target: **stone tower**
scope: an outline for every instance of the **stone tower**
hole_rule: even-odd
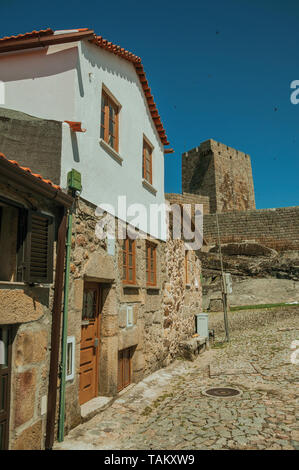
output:
[[[249,155],[222,144],[211,139],[200,144],[200,146],[182,154],[182,192],[191,193],[209,197],[210,201],[210,213],[218,212],[243,211],[255,209],[255,202],[251,163]]]

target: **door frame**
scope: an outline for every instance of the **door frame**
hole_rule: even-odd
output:
[[[4,399],[5,400],[4,405],[4,411],[1,413],[0,411],[0,424],[5,423],[4,431],[4,435],[2,443],[0,441],[0,449],[3,442],[3,450],[8,450],[9,446],[10,419],[10,412],[11,390],[12,364],[12,351],[13,331],[13,327],[10,325],[0,325],[0,328],[7,329],[8,333],[7,346],[7,352],[8,356],[7,361],[8,366],[4,369],[0,368],[0,377],[7,374],[7,384],[6,395]],[[5,370],[4,373],[1,371]]]
[[[84,298],[84,293],[88,288],[92,289],[96,289],[97,293],[96,312],[97,319],[96,332],[96,336],[98,339],[98,346],[96,349],[96,355],[95,364],[96,362],[95,371],[95,394],[94,398],[98,396],[99,388],[99,372],[100,352],[100,348],[101,340],[100,342],[101,326],[101,316],[103,304],[102,286],[100,283],[88,281],[89,280],[84,280],[83,293],[83,300]],[[82,304],[81,323],[81,335],[82,333],[82,329],[84,326],[84,320],[82,316],[83,312],[83,306]],[[81,394],[80,385],[80,378],[79,381],[79,402],[80,406],[82,406],[80,398],[80,392]],[[80,341],[80,364],[81,362],[81,339]],[[88,400],[86,403],[91,400]]]

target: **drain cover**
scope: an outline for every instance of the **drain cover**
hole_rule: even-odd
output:
[[[239,390],[231,388],[227,388],[221,387],[223,388],[212,388],[204,391],[203,393],[206,395],[214,397],[223,397],[223,398],[227,397],[231,397],[236,396],[241,394],[241,392]]]

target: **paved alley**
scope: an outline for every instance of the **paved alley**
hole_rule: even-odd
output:
[[[210,449],[299,449],[299,408],[298,404],[299,390],[299,365],[291,362],[291,345],[294,340],[299,340],[299,315],[294,312],[294,316],[261,328],[232,335],[230,344],[222,343],[220,338],[216,338],[214,345],[193,363],[180,360],[153,374],[116,399],[112,405],[89,421],[72,430],[62,444],[56,444],[55,449],[155,449],[159,450]],[[209,387],[235,387],[241,391],[241,395],[230,398],[213,398],[202,394]]]

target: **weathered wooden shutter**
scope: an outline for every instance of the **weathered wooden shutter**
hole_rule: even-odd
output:
[[[28,211],[26,245],[25,254],[26,258],[25,263],[25,267],[24,280],[28,282],[37,283],[51,283],[53,280],[53,256],[54,234],[54,221],[52,217],[30,210]]]

